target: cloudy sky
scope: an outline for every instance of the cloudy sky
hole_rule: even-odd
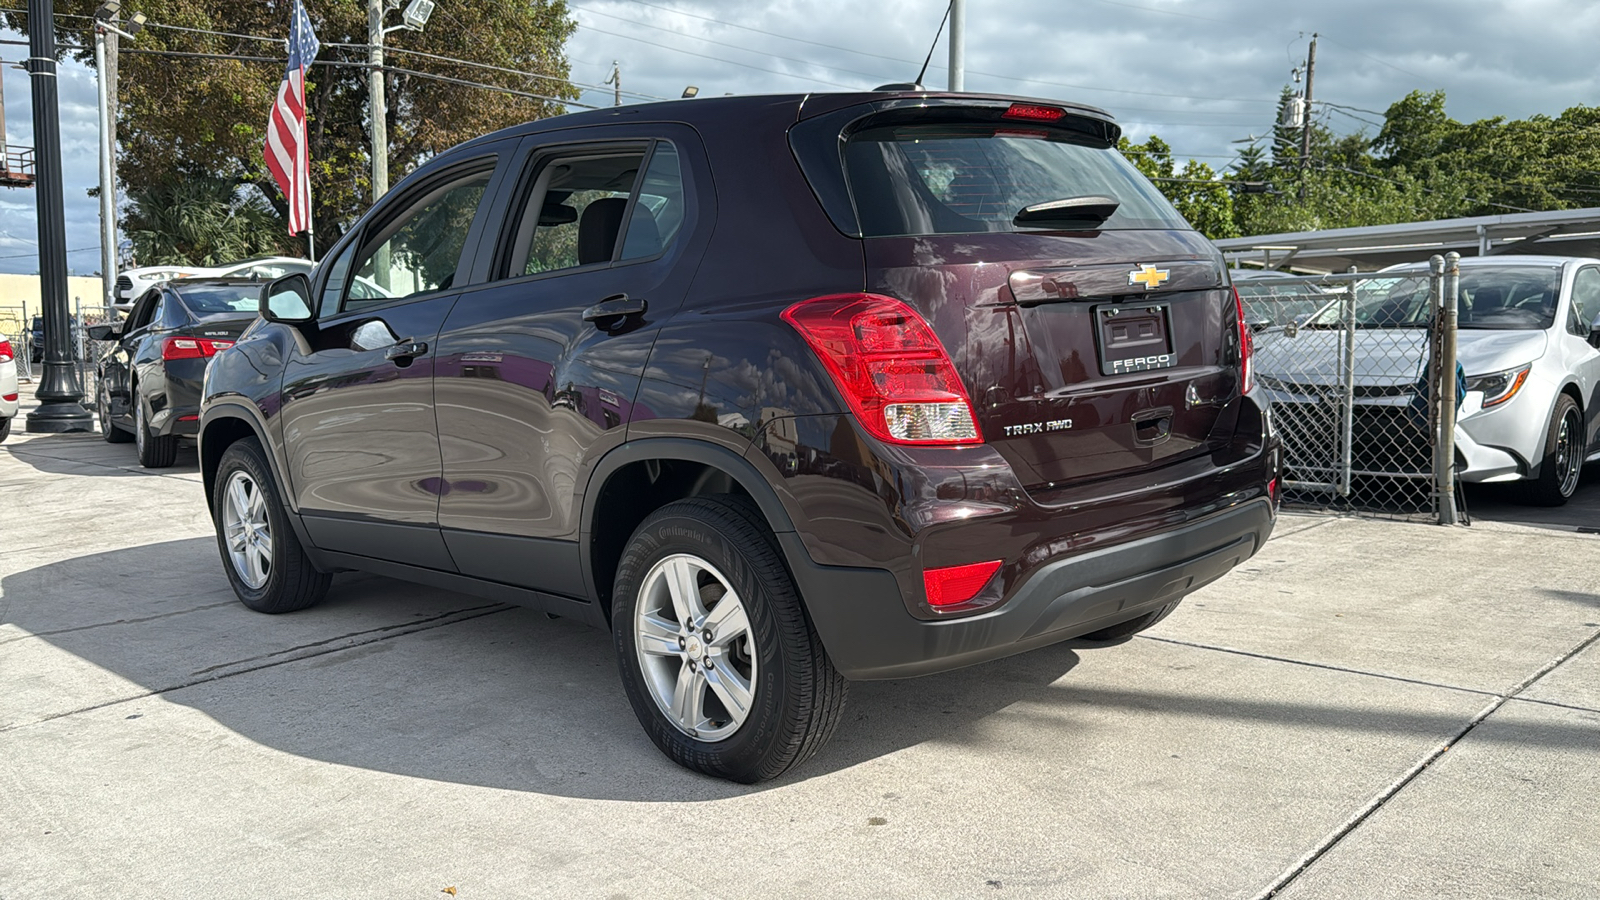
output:
[[[1224,168],[1238,153],[1237,141],[1269,130],[1278,92],[1305,58],[1310,35],[1318,32],[1315,98],[1343,106],[1322,110],[1336,131],[1375,130],[1383,109],[1412,89],[1445,89],[1451,114],[1458,119],[1559,113],[1572,105],[1600,102],[1594,47],[1600,36],[1600,4],[1580,0],[967,0],[967,89],[1089,102],[1113,112],[1136,141],[1157,133],[1179,153]],[[619,62],[625,103],[678,96],[690,84],[702,95],[860,89],[913,78],[927,53],[947,0],[568,0],[580,27],[568,46],[573,80],[587,86],[581,101],[601,106],[612,102],[610,88],[599,86]],[[69,246],[71,269],[86,274],[98,269],[97,207],[84,191],[96,182],[95,80],[89,70],[67,64],[60,82]],[[35,229],[32,191],[0,191],[0,272],[33,272]],[[27,75],[2,65],[9,141],[31,144]],[[923,83],[936,88],[947,84],[947,50],[942,38]],[[0,44],[0,60],[18,61],[25,48]],[[306,0],[314,21],[317,0]]]

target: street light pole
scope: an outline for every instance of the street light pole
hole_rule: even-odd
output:
[[[42,404],[27,416],[26,430],[31,433],[87,432],[94,427],[90,415],[82,406],[83,393],[71,357],[67,270],[53,0],[28,0],[29,61],[33,124],[37,154],[36,200],[41,298],[45,332],[43,376],[36,396]]]
[[[101,226],[101,264],[103,305],[108,308],[114,306],[115,298],[116,261],[115,180],[113,169],[113,149],[110,127],[108,72],[105,29],[98,21],[94,30],[96,62],[100,143],[99,152],[99,191]]]
[[[385,0],[368,0],[369,88],[372,201],[376,202],[388,190],[387,143],[385,85],[382,68],[384,63],[383,45]]]

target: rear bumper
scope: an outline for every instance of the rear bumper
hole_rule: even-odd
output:
[[[862,680],[908,677],[944,671],[998,658],[1076,637],[1156,609],[1212,582],[1254,554],[1270,536],[1276,516],[1269,500],[1262,498],[1243,503],[1182,526],[1136,540],[1055,560],[1035,568],[1004,604],[978,615],[951,620],[923,620],[910,615],[893,574],[885,570],[814,565],[796,534],[780,534],[814,624],[836,668],[848,678]]]

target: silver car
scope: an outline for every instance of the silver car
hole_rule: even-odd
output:
[[[1577,488],[1583,463],[1596,457],[1596,387],[1600,382],[1600,332],[1593,328],[1600,309],[1600,259],[1505,256],[1461,259],[1457,356],[1467,380],[1455,430],[1459,479],[1469,482],[1525,482],[1524,497],[1541,505],[1563,505]],[[1418,264],[1388,268],[1359,288],[1355,306],[1355,404],[1359,421],[1365,411],[1387,413],[1385,440],[1393,441],[1395,428],[1417,429],[1418,447],[1426,448],[1426,365],[1430,315],[1428,267]],[[1254,361],[1265,399],[1275,404],[1314,404],[1337,380],[1340,309],[1335,304],[1297,329],[1259,334]],[[1358,423],[1354,452],[1363,456],[1364,438]]]

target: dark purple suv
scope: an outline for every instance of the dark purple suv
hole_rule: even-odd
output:
[[[468,142],[434,158],[387,194],[307,277],[284,277],[263,291],[262,318],[208,368],[200,451],[226,574],[249,608],[280,613],[314,604],[338,570],[364,570],[527,605],[611,630],[626,691],[647,733],[669,757],[688,767],[746,783],[776,776],[817,751],[840,720],[847,680],[896,678],[948,670],[1072,638],[1116,641],[1147,627],[1260,548],[1275,523],[1277,449],[1250,391],[1250,338],[1220,256],[1114,149],[1119,127],[1094,108],[1004,97],[889,92],[706,99],[599,110],[530,123]]]

